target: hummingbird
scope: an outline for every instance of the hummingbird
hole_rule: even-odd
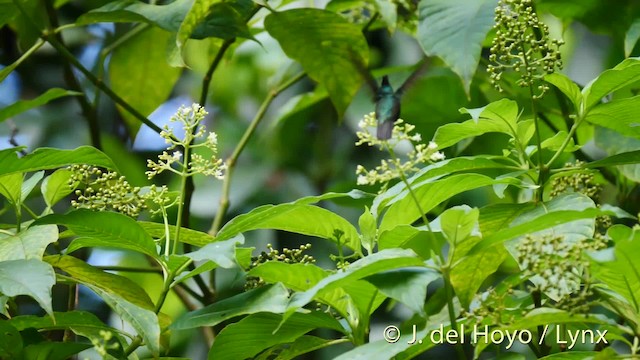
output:
[[[387,75],[383,76],[380,87],[370,73],[364,69],[361,63],[359,67],[365,79],[375,94],[375,114],[378,122],[377,127],[377,138],[381,140],[387,140],[391,137],[394,124],[401,114],[401,99],[405,90],[412,85],[415,81],[426,69],[428,62],[425,57],[418,67],[404,82],[397,90],[394,90],[390,83]]]

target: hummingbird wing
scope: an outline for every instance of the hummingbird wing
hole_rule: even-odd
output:
[[[426,57],[424,57],[419,64],[417,68],[405,81],[396,91],[396,95],[400,96],[423,74],[426,70],[429,64],[429,59]]]
[[[355,54],[356,53],[351,52],[351,60],[364,80],[371,90],[375,97],[377,96],[379,87],[375,79],[371,74],[371,73],[363,61],[363,59]]]

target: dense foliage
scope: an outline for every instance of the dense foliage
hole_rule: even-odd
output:
[[[297,358],[552,358],[573,359],[630,357],[640,352],[640,186],[640,59],[633,56],[640,33],[640,6],[633,0],[535,0],[330,1],[315,7],[305,1],[0,0],[1,124],[5,141],[0,157],[0,359],[143,358],[278,359]]]

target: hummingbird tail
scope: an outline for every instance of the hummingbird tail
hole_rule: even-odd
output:
[[[391,136],[393,127],[393,122],[391,121],[385,121],[383,122],[378,124],[377,129],[377,138],[380,140],[387,140],[392,137]]]

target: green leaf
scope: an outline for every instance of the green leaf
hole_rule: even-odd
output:
[[[209,352],[209,359],[222,360],[231,360],[252,358],[263,350],[275,345],[293,342],[299,337],[316,328],[327,328],[342,331],[341,325],[329,315],[321,312],[315,312],[308,314],[295,313],[286,323],[279,327],[283,316],[270,313],[264,313],[252,314],[237,322],[226,326],[218,335]]]
[[[220,231],[216,237],[217,241],[228,239],[245,232],[258,229],[275,229],[328,239],[334,239],[334,230],[341,230],[344,234],[340,243],[358,251],[359,235],[354,227],[345,219],[325,209],[311,205],[289,203],[277,205],[265,205],[254,209],[248,213],[236,217],[227,223]]]
[[[392,344],[385,340],[373,341],[356,347],[351,350],[341,354],[340,356],[334,358],[334,360],[357,360],[380,359],[393,359],[401,353],[411,347],[416,347],[417,343],[412,343],[414,336],[413,331],[409,332],[401,332],[400,336],[396,342]],[[416,332],[415,337],[416,340],[423,340],[419,343],[426,348],[425,351],[435,345],[429,340],[429,334],[434,329],[426,328]]]
[[[474,248],[472,253],[503,242],[527,234],[532,234],[538,231],[546,230],[567,236],[576,236],[583,237],[593,235],[594,217],[605,215],[616,216],[615,211],[595,208],[595,204],[586,196],[574,193],[570,193],[553,199],[542,206],[531,208],[513,207],[519,214],[515,219],[496,232],[483,238]],[[552,230],[547,230],[557,226],[561,226]],[[586,221],[575,221],[584,219]]]
[[[477,226],[479,214],[479,210],[476,208],[473,209],[466,205],[449,208],[440,215],[440,226],[445,237],[449,242],[454,247],[466,240]]]
[[[586,121],[600,126],[614,130],[626,136],[634,137],[640,140],[640,96],[636,96],[629,98],[615,100],[596,106],[587,114]],[[640,71],[637,79],[640,80]],[[640,63],[638,67],[640,68]]]
[[[41,260],[47,246],[52,243],[58,240],[58,228],[54,225],[46,225],[42,226],[33,226],[15,235],[1,239],[0,244],[0,261],[27,259],[34,259]]]
[[[497,183],[511,183],[510,179],[497,180],[480,174],[461,174],[434,181],[426,181],[420,185],[412,185],[415,196],[419,199],[422,211],[428,212],[440,203],[462,192]],[[382,222],[379,228],[381,232],[402,224],[411,224],[421,216],[414,201],[412,196],[407,196],[406,189],[401,196],[396,197],[384,215]]]
[[[361,242],[363,246],[367,251],[367,253],[372,253],[375,245],[377,228],[377,224],[376,220],[374,216],[371,212],[368,207],[365,207],[365,211],[360,217],[358,222],[359,224],[360,231],[362,235]]]
[[[584,102],[584,108],[587,112],[605,96],[615,91],[632,84],[640,80],[640,61],[636,58],[627,58],[612,69],[607,70],[603,72],[595,79],[584,87],[582,91]]]
[[[202,247],[217,240],[216,238],[204,232],[182,227],[180,231],[180,242]],[[164,224],[144,221],[138,221],[138,223],[145,231],[148,234],[154,238],[158,239],[165,236],[165,229]],[[169,225],[170,235],[175,233],[175,225]]]
[[[289,297],[289,292],[282,284],[278,283],[279,284],[263,286],[217,302],[200,309],[186,313],[175,321],[171,326],[172,329],[188,329],[206,326],[214,326],[226,320],[242,315],[253,314],[262,312],[281,313],[285,312]]]
[[[72,150],[64,150],[49,148],[38,148],[33,152],[21,158],[16,157],[17,149],[8,149],[0,151],[0,163],[3,165],[0,168],[0,175],[43,170],[48,170],[75,164],[85,164],[117,170],[116,166],[110,158],[100,151],[90,146],[82,146]]]
[[[12,260],[0,262],[0,293],[7,296],[12,297],[20,295],[26,295],[36,300],[41,307],[53,318],[51,289],[55,282],[55,273],[52,267],[46,263],[36,259],[27,259],[25,260]]]
[[[508,169],[509,167],[486,156],[472,156],[468,157],[461,157],[443,160],[429,165],[422,169],[408,180],[411,185],[423,183],[430,179],[435,179],[458,172],[471,172],[484,169]],[[405,184],[400,182],[374,198],[371,210],[373,213],[379,215],[384,207],[395,198],[406,190]]]
[[[321,296],[336,288],[344,286],[350,282],[384,271],[406,267],[419,266],[423,266],[422,260],[411,250],[397,249],[383,250],[365,257],[349,265],[342,271],[335,273],[324,278],[307,291],[296,293],[292,296],[286,312],[285,319],[296,311],[310,302],[317,296]]]
[[[487,34],[494,24],[494,13],[498,0],[433,0],[420,2],[419,9],[418,41],[427,55],[440,57],[461,77],[468,95],[470,84],[479,62],[483,43]]]
[[[570,78],[563,74],[559,73],[552,73],[544,75],[544,80],[555,86],[567,96],[574,106],[576,112],[580,111],[583,98],[582,94],[579,88]]]
[[[306,291],[316,284],[322,279],[328,276],[329,272],[313,264],[307,264],[295,263],[291,264],[274,261],[270,261],[259,265],[248,272],[247,276],[253,276],[262,278],[267,283],[275,283],[280,282],[289,288],[295,291]]]
[[[8,322],[20,331],[30,328],[47,331],[69,329],[77,335],[85,337],[91,340],[104,340],[100,332],[103,331],[116,332],[116,330],[106,325],[93,314],[85,311],[70,311],[66,312],[55,312],[55,322],[49,317],[42,317],[31,315],[24,315],[14,317]],[[121,345],[126,345],[121,337],[116,336]]]
[[[194,0],[177,0],[165,5],[151,5],[140,1],[121,0],[111,2],[97,9],[92,10],[80,16],[76,22],[77,25],[84,25],[101,22],[144,22],[153,24],[173,34],[177,33],[191,8]],[[235,37],[240,37],[250,39],[254,38],[246,24],[245,19],[252,11],[252,3],[247,1],[238,1],[232,3],[218,2],[212,5],[206,18],[197,25],[190,34],[190,38],[201,39],[212,37],[227,39],[231,39]]]
[[[68,195],[72,193],[74,189],[69,182],[72,172],[68,169],[59,169],[45,178],[41,186],[41,192],[44,200],[48,207],[50,208]]]
[[[39,171],[34,174],[28,179],[23,182],[21,189],[20,199],[20,203],[23,203],[38,183],[44,176],[44,171]]]
[[[640,182],[640,139],[632,138],[608,129],[600,127],[596,127],[594,137],[595,142],[598,147],[606,151],[611,157],[600,160],[601,162],[608,161],[613,157],[620,158],[625,157],[632,163],[630,164],[621,166],[617,168],[624,176],[636,182]],[[593,163],[587,163],[587,164],[591,165]]]
[[[517,103],[511,100],[506,99],[502,99],[484,107],[476,109],[470,109],[462,108],[459,112],[471,115],[472,119],[461,123],[452,123],[446,124],[438,128],[434,136],[434,141],[440,150],[453,145],[466,138],[473,137],[492,132],[504,133],[512,137],[517,137],[517,128],[518,110]]]
[[[31,360],[32,359],[62,360],[66,360],[73,357],[73,355],[77,354],[86,349],[92,348],[92,344],[68,342],[57,342],[43,341],[25,346],[22,354],[22,358]]]
[[[636,164],[640,163],[640,150],[635,150],[637,151],[632,151],[613,155],[600,160],[588,163],[586,163],[581,167],[588,168],[595,168],[627,164]]]
[[[195,261],[200,261],[209,260],[214,262],[220,267],[229,269],[237,266],[236,259],[236,244],[244,244],[244,238],[241,234],[227,240],[210,243],[199,249],[193,252],[184,255]]]
[[[22,351],[23,345],[22,337],[16,328],[8,321],[0,321],[0,358],[7,359],[19,359]]]
[[[21,206],[21,192],[23,181],[23,174],[17,173],[6,175],[0,177],[0,194],[6,198],[9,202],[11,204],[15,206]]]
[[[568,133],[565,131],[558,131],[553,137],[545,139],[541,144],[541,148],[555,151],[559,150],[562,145],[567,137]],[[572,137],[568,144],[563,150],[563,152],[573,152],[579,150],[580,146],[575,144],[575,143]],[[533,149],[535,150],[528,155],[530,156],[537,151],[537,147]]]
[[[611,261],[597,261],[597,256],[595,260],[591,261],[594,276],[615,292],[626,299],[629,304],[634,308],[636,312],[640,312],[640,270],[637,265],[637,256],[640,256],[640,233],[632,230],[621,225],[616,225],[608,230],[608,235],[615,241],[614,254],[614,259]]]
[[[167,45],[173,35],[154,26],[129,39],[114,50],[109,63],[109,74],[112,89],[143,115],[147,116],[151,113],[168,98],[181,73],[181,69],[169,66],[165,60]],[[118,107],[130,132],[130,136],[134,138],[141,125],[140,121],[123,108]]]
[[[489,248],[469,256],[465,256],[453,266],[450,276],[450,281],[461,304],[464,308],[468,308],[476,293],[489,275],[493,274],[507,257],[508,253],[504,248]]]
[[[349,22],[339,15],[329,11],[317,9],[293,9],[269,14],[265,20],[265,28],[280,44],[287,56],[299,62],[311,78],[326,88],[339,116],[343,114],[361,85],[362,79],[358,68],[353,61],[354,55],[356,60],[366,65],[368,56],[368,49],[366,41],[359,27]]]
[[[420,268],[407,268],[377,273],[363,279],[373,285],[386,296],[396,300],[404,304],[410,309],[421,316],[425,316],[424,309],[425,300],[427,293],[427,286],[432,282],[440,278],[442,276],[432,269]]]
[[[160,351],[160,327],[157,315],[151,310],[145,309],[123,299],[117,295],[93,285],[87,286],[104,300],[107,305],[125,321],[129,323],[143,339],[145,344],[151,353],[157,356]]]
[[[68,274],[74,280],[81,284],[98,288],[106,292],[111,293],[140,307],[150,310],[154,310],[154,305],[148,294],[137,284],[131,280],[125,277],[100,270],[75,257],[64,255],[53,255],[43,258],[46,262]]]
[[[343,341],[339,339],[335,340],[330,340],[324,339],[314,336],[303,335],[290,344],[278,354],[277,360],[289,360],[296,359],[303,355],[313,351],[321,349]]]
[[[599,357],[603,355],[601,351],[572,351],[570,352],[563,352],[552,354],[538,359],[543,360],[596,360],[601,358]],[[610,354],[611,358],[617,358],[616,354]]]
[[[629,57],[635,46],[637,42],[640,37],[640,19],[635,19],[627,31],[625,35],[624,44],[625,57]]]
[[[65,214],[54,214],[46,216],[37,220],[35,224],[53,224],[64,225],[79,237],[72,242],[67,249],[67,254],[84,247],[94,247],[98,246],[132,250],[146,254],[154,258],[158,257],[156,246],[153,240],[136,221],[124,215],[113,212],[97,212],[85,209],[78,209]]]
[[[66,96],[77,96],[83,94],[78,92],[70,91],[58,88],[52,88],[43,94],[32,100],[22,100],[0,109],[0,122],[2,122],[9,118],[29,110],[43,105],[55,99]]]

